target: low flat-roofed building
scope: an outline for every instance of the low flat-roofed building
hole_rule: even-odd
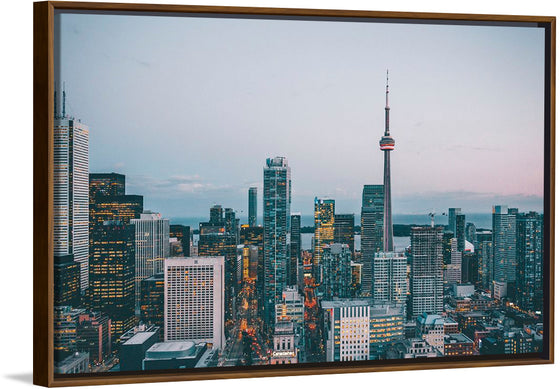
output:
[[[474,295],[475,291],[474,285],[469,283],[465,283],[463,284],[453,284],[452,288],[453,294],[453,296],[458,298],[467,297]]]
[[[423,339],[414,338],[404,340],[398,343],[395,348],[398,354],[396,358],[403,359],[428,358],[436,357],[441,355],[434,347],[429,344]]]
[[[444,335],[444,340],[445,356],[466,356],[473,355],[474,347],[474,342],[469,338],[465,335],[461,333],[456,333],[452,334]]]
[[[139,371],[143,369],[143,362],[147,350],[157,342],[159,338],[159,327],[155,327],[155,330],[151,331],[139,331],[121,345],[120,350],[120,371]]]
[[[208,347],[206,343],[196,343],[192,341],[168,341],[166,342],[156,343],[149,348],[146,352],[145,358],[143,361],[143,370],[181,369],[190,368],[195,367]]]
[[[85,373],[89,372],[89,352],[75,352],[62,360],[54,363],[54,374],[72,374]]]
[[[287,320],[278,322],[275,325],[275,331],[273,337],[273,349],[270,361],[270,364],[293,364],[298,362],[298,355],[296,346],[294,324],[293,322]]]

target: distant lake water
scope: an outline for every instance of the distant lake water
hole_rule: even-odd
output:
[[[405,250],[410,244],[410,237],[399,237],[395,236],[394,241],[395,251],[401,252]],[[312,243],[313,233],[302,233],[302,248],[306,250],[312,249]],[[354,237],[355,241],[354,242],[355,250],[360,250],[361,246],[361,235],[355,235]]]
[[[393,224],[403,224],[408,225],[412,224],[421,225],[430,225],[430,219],[428,215],[418,215],[414,214],[410,215],[398,214],[393,215]],[[474,223],[477,228],[491,229],[492,221],[492,215],[489,213],[474,213],[470,214],[466,213],[466,221]],[[198,229],[200,222],[209,220],[205,215],[204,217],[186,217],[170,218],[171,224],[181,224],[190,226],[193,230]],[[395,251],[404,251],[410,244],[410,237],[400,237],[394,236]],[[302,233],[302,248],[308,250],[312,249],[312,243],[313,233]],[[302,215],[302,227],[314,226],[314,215]],[[447,225],[449,217],[441,215],[435,215],[435,224],[442,225]],[[355,249],[360,251],[361,243],[361,235],[355,235]],[[356,226],[360,224],[360,216],[358,213],[355,217]],[[195,244],[198,242],[198,234],[192,237]],[[262,219],[260,216],[257,223],[262,224]],[[242,219],[241,224],[247,221]]]
[[[405,224],[430,225],[430,219],[428,215],[408,214],[395,214],[393,217],[393,224]],[[490,229],[492,224],[492,217],[491,213],[466,213],[466,222],[474,223],[477,228],[483,228]],[[189,226],[193,229],[198,229],[200,222],[208,221],[209,217],[207,216],[201,216],[197,217],[171,217],[169,221],[173,224],[181,224]],[[314,226],[314,215],[302,215],[302,226]],[[435,223],[441,225],[448,225],[448,217],[441,215],[435,215]],[[360,225],[360,215],[355,213],[355,221],[356,225]],[[262,225],[262,217],[258,217],[258,223]],[[241,223],[247,223],[246,219],[242,219]]]

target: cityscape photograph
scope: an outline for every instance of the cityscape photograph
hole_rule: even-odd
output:
[[[407,21],[233,17],[223,15],[137,14],[55,11],[54,164],[54,373],[59,375],[134,372],[227,367],[248,368],[264,365],[381,363],[415,359],[515,358],[542,353],[547,341],[545,280],[549,260],[543,239],[549,228],[544,212],[545,30],[517,25],[415,24]]]

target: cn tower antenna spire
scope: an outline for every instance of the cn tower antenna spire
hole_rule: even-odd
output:
[[[391,184],[390,161],[390,152],[395,148],[395,140],[391,137],[389,127],[389,113],[390,109],[389,104],[389,94],[388,71],[387,69],[386,88],[385,124],[385,132],[379,143],[380,147],[384,154],[384,205],[383,252],[391,252],[394,250],[393,239],[392,207],[391,204]]]
[[[386,96],[385,117],[385,131],[384,135],[387,136],[391,135],[390,134],[389,123],[389,113],[390,109],[389,104],[389,72],[387,68],[386,79]]]

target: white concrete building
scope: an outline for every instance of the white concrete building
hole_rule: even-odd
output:
[[[327,362],[338,361],[345,361],[368,360],[370,353],[370,303],[366,300],[360,300],[340,299],[342,300],[326,301],[322,302],[325,323],[324,330],[324,336],[326,340],[326,358]]]
[[[73,254],[75,262],[80,264],[80,285],[82,292],[88,288],[89,280],[89,133],[89,128],[78,120],[64,116],[60,116],[55,112],[53,139],[54,144],[53,153],[54,166],[53,177],[53,213],[54,217],[53,230],[53,250],[55,256]]]
[[[161,217],[161,214],[146,210],[141,214],[139,219],[131,219],[131,224],[135,225],[135,310],[137,314],[139,313],[140,295],[140,284],[142,280],[152,276],[163,271],[163,262],[169,255],[170,242],[169,237],[169,220]]]
[[[196,343],[204,342],[212,344],[212,348],[222,348],[225,343],[224,334],[224,257],[174,257],[165,260],[164,271],[164,341],[185,340],[190,340]]]

